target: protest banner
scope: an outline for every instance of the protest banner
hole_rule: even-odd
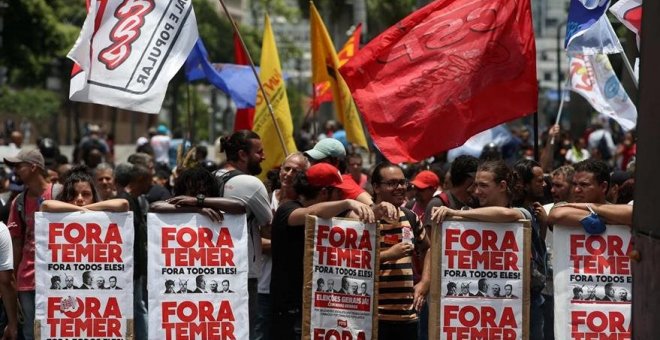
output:
[[[553,259],[555,316],[555,338],[559,340],[574,339],[631,339],[631,324],[632,279],[630,259],[627,255],[631,247],[631,232],[629,226],[615,225],[608,225],[606,231],[599,235],[589,235],[580,227],[555,226],[553,243],[555,248]]]
[[[432,280],[430,294],[429,334],[431,339],[501,339],[505,340],[520,339],[528,339],[529,297],[529,277],[531,245],[531,232],[528,220],[511,223],[493,223],[469,221],[464,219],[444,221],[441,227],[433,226],[433,230],[442,230],[432,234]]]
[[[35,339],[133,339],[133,251],[134,235],[133,216],[132,212],[116,213],[96,212],[48,213],[38,212],[35,215],[35,230],[45,231],[35,233],[35,279],[36,283],[35,310]]]
[[[376,224],[365,224],[356,220],[337,218],[328,220],[308,215],[305,228],[304,286],[303,297],[303,339],[331,339],[356,340],[377,339],[377,300],[374,295],[378,288],[375,278],[378,274],[378,230]]]
[[[202,339],[249,339],[248,296],[248,235],[245,215],[234,215],[224,214],[224,220],[220,223],[213,222],[206,216],[192,213],[170,214],[157,214],[149,213],[148,218],[148,257],[149,333],[151,339],[171,340]]]

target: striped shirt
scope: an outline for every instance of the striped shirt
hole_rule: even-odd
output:
[[[418,317],[413,307],[414,291],[412,257],[408,256],[396,260],[385,261],[380,264],[379,281],[379,303],[378,310],[379,320],[387,321],[404,322],[415,321]],[[388,224],[381,220],[380,239],[380,248],[381,252],[387,250],[394,245],[402,241],[402,230],[406,227],[413,228],[414,237],[416,238],[415,244],[419,244],[425,237],[424,230],[416,215],[412,214],[414,221],[408,221],[402,207],[399,212],[399,223]]]

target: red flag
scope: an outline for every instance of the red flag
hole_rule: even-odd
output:
[[[463,144],[471,136],[501,123],[533,113],[537,108],[538,95],[535,58],[535,47],[529,0],[446,0],[434,2],[408,16],[373,40],[346,64],[341,71],[365,120],[372,137],[382,153],[392,162],[418,161]]]
[[[253,108],[247,108],[245,109],[238,109],[236,113],[234,124],[234,131],[243,130],[243,129],[252,130],[254,121],[255,109]],[[234,56],[236,64],[245,65],[249,65],[249,60],[241,45],[238,35],[234,31]]]

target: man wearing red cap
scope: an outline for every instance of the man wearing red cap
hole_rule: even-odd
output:
[[[299,199],[288,201],[280,205],[274,216],[272,224],[271,252],[273,264],[270,291],[273,301],[272,339],[301,339],[302,308],[303,272],[304,240],[305,234],[304,230],[306,215],[313,215],[326,219],[338,216],[353,217],[368,223],[377,221],[373,210],[367,205],[351,199],[344,199],[344,190],[346,184],[337,168],[327,163],[320,163],[312,166],[304,173],[299,173],[294,181],[294,189],[298,195]],[[375,210],[380,214],[388,214],[389,210],[376,207]]]
[[[417,174],[411,182],[415,195],[415,201],[411,209],[412,211],[416,213],[420,220],[424,221],[424,214],[427,206],[433,197],[435,192],[440,186],[440,181],[437,175],[433,172],[429,170],[423,170]]]
[[[14,171],[28,188],[17,196],[12,202],[8,224],[9,231],[12,237],[14,260],[14,265],[17,269],[17,287],[24,317],[23,328],[24,339],[33,339],[33,334],[35,311],[35,236],[34,213],[39,211],[41,202],[55,198],[53,192],[53,185],[46,180],[45,160],[38,149],[30,150],[23,149],[16,156],[4,158],[5,164],[14,168]]]

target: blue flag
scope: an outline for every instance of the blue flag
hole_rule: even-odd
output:
[[[230,96],[238,109],[251,108],[255,107],[258,84],[253,72],[249,66],[232,64],[211,64],[208,59],[208,54],[200,37],[197,41],[186,61],[185,66],[186,79],[190,82],[202,79],[207,79],[210,83]]]
[[[568,16],[565,43],[565,47],[569,55],[582,54],[588,55],[622,53],[623,49],[605,13],[609,6],[611,0],[571,0]]]

